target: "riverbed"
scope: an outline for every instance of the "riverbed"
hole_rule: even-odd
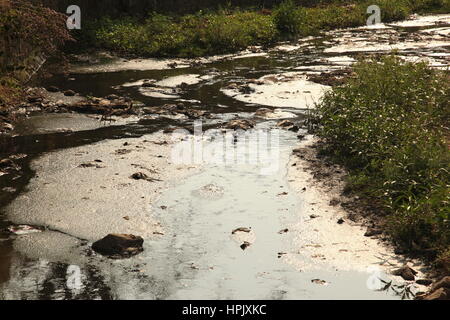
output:
[[[12,157],[21,170],[0,177],[0,229],[21,225],[35,226],[19,234],[0,233],[0,299],[390,299],[413,298],[394,286],[405,285],[404,281],[388,273],[407,262],[423,274],[427,271],[416,261],[406,260],[379,238],[364,237],[364,227],[348,220],[338,223],[346,211],[331,203],[339,194],[318,184],[303,162],[293,155],[293,149],[310,146],[315,137],[307,136],[304,123],[309,112],[330,87],[326,76],[348,68],[360,58],[373,54],[387,54],[394,49],[407,61],[424,61],[439,69],[448,68],[450,15],[440,15],[376,27],[339,30],[289,43],[282,43],[271,49],[252,48],[239,54],[191,60],[122,59],[100,52],[86,63],[73,63],[71,75],[55,76],[42,85],[74,90],[80,96],[104,97],[114,94],[127,97],[147,107],[181,104],[195,110],[207,111],[209,115],[195,120],[184,115],[143,113],[136,116],[116,117],[106,122],[95,116],[70,113],[32,114],[18,124],[12,136],[3,138],[2,157]],[[112,261],[93,252],[89,246],[109,233],[131,233],[144,237],[144,252],[130,259]],[[225,131],[223,126],[234,118],[255,121],[255,127],[246,131]],[[283,120],[291,121],[299,128],[290,131],[276,124]],[[129,177],[141,171],[152,179],[137,181]],[[422,286],[406,283],[411,292],[424,291]],[[394,284],[388,288],[379,279]],[[57,94],[48,99],[62,99]],[[169,128],[181,129],[174,133]],[[234,232],[239,227],[247,230]]]

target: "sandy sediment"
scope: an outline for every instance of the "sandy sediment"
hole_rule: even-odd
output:
[[[419,272],[419,279],[427,271],[425,267],[417,261],[394,254],[394,248],[378,237],[370,237],[364,236],[367,229],[362,221],[352,221],[351,214],[339,204],[347,200],[342,194],[344,182],[345,171],[337,166],[324,164],[323,160],[317,158],[314,146],[317,141],[315,137],[309,136],[302,141],[291,157],[288,172],[288,178],[291,186],[302,200],[301,208],[302,216],[299,222],[289,228],[294,234],[294,246],[305,256],[310,257],[309,261],[297,259],[298,255],[289,255],[285,257],[286,261],[300,270],[328,269],[334,271],[340,271],[351,270],[363,272],[374,272],[375,268],[388,275],[394,269],[407,264]]]
[[[45,226],[78,238],[94,241],[110,233],[131,233],[147,238],[155,236],[162,231],[160,225],[152,217],[152,205],[169,183],[193,171],[195,167],[186,165],[176,165],[171,162],[171,147],[173,142],[171,136],[160,133],[156,133],[135,139],[108,140],[95,144],[48,153],[33,161],[32,168],[37,174],[30,182],[27,192],[23,193],[5,209],[8,219],[15,223]],[[146,179],[135,180],[130,176],[140,172],[145,174]]]

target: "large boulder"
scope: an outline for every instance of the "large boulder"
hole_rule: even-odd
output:
[[[138,236],[126,234],[110,234],[103,238],[93,243],[92,248],[95,252],[99,253],[102,255],[107,256],[111,258],[127,258],[138,254],[143,251],[143,238]]]

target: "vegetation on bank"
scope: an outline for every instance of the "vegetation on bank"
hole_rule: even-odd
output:
[[[348,191],[358,194],[379,206],[381,216],[387,215],[386,220],[390,233],[398,244],[413,251],[433,257],[440,253],[440,261],[450,268],[450,99],[450,77],[448,72],[433,70],[424,63],[405,63],[395,56],[388,56],[358,63],[354,68],[355,76],[349,79],[347,83],[328,92],[317,106],[318,135],[324,139],[325,145],[322,152],[349,169]]]
[[[170,16],[153,13],[145,20],[129,17],[114,19],[104,17],[87,25],[78,37],[87,45],[110,49],[125,53],[147,56],[168,56],[191,57],[235,52],[252,45],[267,45],[276,41],[292,37],[298,37],[314,35],[320,31],[338,28],[361,26],[365,24],[368,18],[367,9],[370,5],[380,5],[383,22],[405,19],[413,12],[432,12],[437,11],[450,12],[450,0],[364,0],[348,2],[336,0],[331,3],[320,4],[314,7],[303,7],[296,5],[293,0],[287,0],[272,10],[259,10],[224,9],[213,12],[203,12],[182,16]]]
[[[32,69],[36,57],[47,57],[55,54],[59,48],[67,41],[72,39],[66,27],[66,16],[56,12],[48,8],[38,5],[32,4],[28,1],[24,0],[6,0],[1,2],[0,15],[0,112],[4,112],[5,107],[16,102],[22,95],[20,83]]]

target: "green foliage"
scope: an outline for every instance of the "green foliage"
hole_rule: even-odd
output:
[[[317,109],[317,116],[321,126],[319,133],[327,142],[327,152],[335,159],[348,167],[351,173],[348,188],[365,196],[382,201],[385,210],[391,213],[390,224],[392,234],[403,244],[437,251],[450,245],[450,174],[449,128],[450,110],[450,85],[448,74],[430,69],[426,64],[403,63],[395,55],[358,63],[355,67],[356,76],[343,86],[335,88],[324,96]]]
[[[122,52],[146,56],[173,56],[188,57],[235,52],[252,45],[266,45],[281,39],[314,35],[323,30],[327,30],[364,25],[368,17],[366,10],[369,5],[377,4],[381,7],[383,21],[387,22],[406,18],[412,11],[443,10],[450,0],[421,0],[417,1],[407,0],[368,0],[354,1],[350,4],[346,1],[334,0],[317,2],[318,6],[312,7],[301,7],[297,3],[311,3],[311,1],[300,1],[286,0],[274,9],[272,13],[247,10],[243,11],[229,7],[215,12],[193,14],[179,17],[175,17],[152,13],[145,21],[132,18],[125,18],[115,19],[103,18],[87,26],[77,37],[85,43]]]
[[[125,52],[130,52],[147,56],[166,56],[170,55],[185,56],[197,56],[232,52],[243,49],[251,45],[259,45],[271,43],[276,39],[277,31],[271,17],[254,12],[231,12],[223,11],[218,13],[189,15],[177,19],[153,13],[144,23],[131,18],[115,20],[104,18],[89,27],[90,40],[100,46]]]
[[[273,15],[274,22],[278,30],[282,33],[290,35],[296,35],[300,34],[302,22],[305,20],[304,11],[303,9],[299,9],[293,0],[286,0],[279,5],[274,12]]]

